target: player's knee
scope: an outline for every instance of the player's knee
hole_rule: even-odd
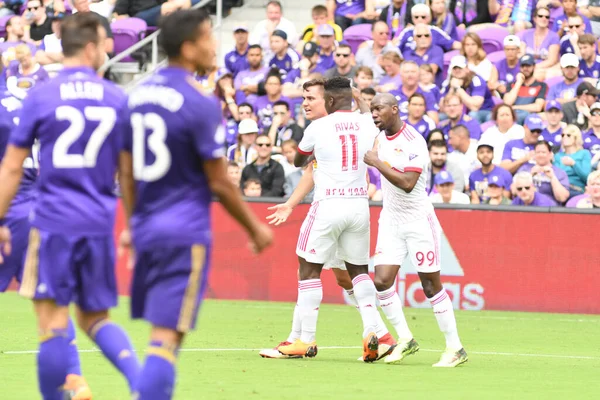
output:
[[[422,280],[422,285],[424,293],[427,298],[432,298],[437,292],[434,283],[430,280]]]
[[[376,272],[374,279],[374,283],[377,291],[381,292],[386,290],[393,286],[394,282],[394,277],[389,277],[382,274],[377,274]]]
[[[77,314],[77,322],[79,327],[85,332],[89,334],[93,331],[95,326],[102,323],[102,321],[108,321],[109,318],[108,311],[94,312],[85,312],[78,309]]]

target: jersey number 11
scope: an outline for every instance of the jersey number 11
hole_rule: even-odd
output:
[[[339,138],[341,142],[342,152],[342,171],[349,171],[349,158],[351,165],[351,170],[354,171],[358,170],[358,146],[357,139],[356,135],[352,134],[345,135],[340,135]]]

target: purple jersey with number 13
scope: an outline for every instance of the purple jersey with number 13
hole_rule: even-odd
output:
[[[198,308],[207,284],[211,238],[210,210],[212,195],[203,167],[203,162],[222,158],[225,153],[225,136],[220,109],[214,101],[200,93],[190,73],[183,69],[170,67],[161,70],[133,90],[129,95],[128,106],[130,112],[132,133],[125,137],[125,150],[132,153],[134,177],[136,182],[136,197],[131,224],[133,240],[137,258],[132,293],[132,317],[144,318],[153,324],[184,332],[194,328]]]

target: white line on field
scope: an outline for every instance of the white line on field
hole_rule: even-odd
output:
[[[495,356],[535,357],[540,358],[574,359],[585,360],[600,360],[600,357],[590,356],[563,355],[547,354],[523,353],[497,352],[474,351],[469,351],[468,354]],[[183,352],[257,352],[262,349],[256,348],[185,348],[180,350]],[[357,350],[363,348],[359,346],[325,346],[323,347],[319,347],[319,350],[331,350],[348,349]],[[10,351],[0,352],[0,355],[18,355],[37,354],[38,350],[27,350],[25,351]],[[81,353],[97,353],[101,350],[93,348],[95,349],[78,350]],[[429,352],[441,353],[443,350],[425,349],[421,348],[420,351]]]
[[[476,311],[471,311],[467,312],[461,313],[458,319],[470,318],[479,319],[502,320],[540,321],[547,321],[589,323],[600,323],[600,318],[564,318],[556,319],[550,318],[528,317],[497,316],[481,315]],[[293,311],[293,306],[279,306],[245,305],[235,304],[236,307],[244,308],[257,309],[284,310]],[[336,310],[336,312],[356,312],[354,308],[349,306],[347,309]],[[407,317],[418,316],[421,314],[415,314],[408,312],[404,313]]]

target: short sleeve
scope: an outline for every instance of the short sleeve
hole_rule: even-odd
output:
[[[485,97],[485,91],[487,87],[481,77],[477,75],[475,75],[472,80],[471,87],[472,89],[470,95],[473,96],[478,96]]]
[[[511,157],[513,145],[511,142],[513,141],[509,141],[504,148],[502,158],[501,160],[508,160],[512,161],[512,155]]]
[[[208,98],[204,98],[198,109],[203,111],[193,113],[195,116],[192,126],[197,127],[192,129],[192,137],[194,146],[197,153],[205,160],[219,159],[225,156],[225,129],[222,123],[222,119],[221,112],[218,108],[215,102]]]
[[[9,143],[17,147],[24,148],[30,148],[33,146],[35,139],[36,129],[38,125],[38,120],[36,116],[39,112],[39,108],[36,101],[36,96],[39,91],[35,91],[27,96],[23,102],[23,106],[19,113],[19,123],[12,132],[9,141]]]
[[[426,168],[429,163],[429,156],[426,143],[420,135],[414,135],[414,130],[412,130],[407,134],[406,132],[402,133],[409,137],[416,136],[411,139],[407,139],[407,144],[393,161],[391,167],[397,171],[402,172],[413,172],[422,173]]]
[[[548,94],[547,99],[549,101],[553,100],[557,98],[557,89],[559,89],[559,85],[555,85],[551,87]]]
[[[536,99],[536,100],[541,99],[543,100],[546,99],[546,96],[548,92],[548,87],[546,83],[545,82],[541,82],[541,88]]]
[[[444,54],[442,49],[437,46],[433,46],[432,50],[430,55],[429,64],[435,64],[439,66],[443,66],[444,65],[443,60],[443,56]]]
[[[318,125],[318,122],[313,122],[305,129],[303,138],[302,139],[298,146],[298,152],[304,155],[312,155],[316,141],[316,136],[317,128],[314,126]]]
[[[118,110],[117,119],[117,124],[121,138],[121,150],[131,153],[133,152],[132,145],[133,147],[133,133],[131,123],[131,114],[127,104],[129,102],[126,100],[120,110]]]

